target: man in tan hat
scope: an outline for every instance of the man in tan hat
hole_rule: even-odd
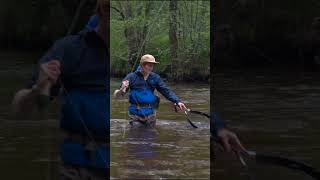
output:
[[[128,74],[123,80],[120,89],[116,90],[113,94],[117,97],[123,96],[126,93],[127,89],[130,89],[129,98],[130,105],[128,109],[129,111],[130,123],[131,125],[136,124],[155,125],[155,110],[159,103],[159,97],[154,95],[154,90],[156,89],[165,97],[170,101],[177,105],[180,110],[184,110],[187,109],[184,103],[176,96],[174,92],[169,89],[159,75],[153,72],[154,65],[160,63],[155,60],[153,55],[147,54],[142,56],[140,61],[140,65],[136,71]]]

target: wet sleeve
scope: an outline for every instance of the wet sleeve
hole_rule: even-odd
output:
[[[179,103],[180,101],[179,99],[173,91],[169,89],[162,79],[159,76],[158,80],[159,79],[157,84],[156,89],[165,97],[170,101],[174,103]]]
[[[63,64],[62,60],[63,60],[64,51],[64,47],[65,43],[63,40],[59,40],[54,43],[54,44],[39,61],[34,70],[30,81],[27,84],[26,88],[30,89],[34,85],[36,84],[38,79],[39,73],[39,69],[40,65],[54,59],[59,60],[61,64]],[[52,88],[50,92],[51,94],[51,96],[56,96],[59,94],[60,84],[58,83],[56,83]],[[63,73],[63,71],[61,68],[61,73]]]
[[[212,112],[210,118],[211,116],[210,121],[210,128],[211,126],[210,130],[212,135],[216,137],[217,137],[217,134],[219,130],[226,128],[226,126],[222,119],[220,117],[218,113],[216,112]]]

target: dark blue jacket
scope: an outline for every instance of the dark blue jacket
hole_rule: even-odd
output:
[[[109,56],[108,49],[103,41],[93,29],[86,29],[78,34],[66,37],[55,42],[53,46],[41,59],[39,64],[55,59],[61,62],[61,73],[60,78],[62,83],[58,82],[51,90],[51,95],[56,97],[61,89],[63,91],[63,105],[61,113],[60,127],[65,130],[70,132],[87,136],[89,140],[102,141],[107,143],[110,131],[110,99]],[[91,162],[90,158],[83,144],[80,144],[66,139],[60,146],[61,158],[64,163],[75,166],[88,167],[107,169],[109,161],[109,151],[105,146],[99,145],[96,151],[96,162]],[[28,87],[32,87],[38,79],[38,72],[36,70]]]
[[[179,103],[180,101],[178,97],[176,96],[174,92],[169,89],[159,75],[151,71],[146,81],[141,71],[141,67],[139,66],[136,71],[128,74],[122,81],[129,80],[129,87],[130,91],[129,96],[129,102],[132,104],[128,108],[129,113],[141,117],[147,117],[154,114],[154,109],[157,105],[157,98],[154,94],[154,90],[156,89],[165,97],[170,101],[174,103]]]
[[[47,62],[53,59],[60,61],[61,65],[61,74],[60,76],[62,84],[59,82],[52,88],[51,93],[52,96],[57,96],[63,85],[63,87],[65,104],[71,104],[66,101],[70,99],[69,94],[76,91],[77,95],[82,90],[86,95],[101,94],[96,96],[105,96],[104,101],[109,99],[110,86],[109,69],[109,57],[107,48],[102,40],[94,30],[85,30],[76,35],[68,36],[56,42],[53,46],[40,60],[39,65],[42,63]],[[83,129],[79,129],[77,130],[73,128],[77,124],[72,124],[70,119],[66,119],[65,113],[70,111],[62,111],[61,122],[62,127],[78,133],[83,133]],[[105,130],[101,130],[104,134],[98,135],[104,137],[108,135],[109,129],[109,120],[105,119],[104,122],[98,122],[104,125]],[[33,76],[29,87],[36,83],[38,76],[38,71],[36,71]],[[107,113],[108,117],[109,115],[109,101],[108,104],[103,104],[103,106],[107,106],[102,111]],[[72,106],[80,106],[79,98],[72,101],[77,101],[78,103],[72,103]],[[96,103],[91,106],[97,107]],[[94,134],[98,131],[93,130]]]
[[[123,80],[123,81],[128,80],[129,82],[129,87],[130,91],[139,90],[146,89],[144,88],[149,88],[152,92],[153,93],[155,89],[159,91],[162,95],[170,101],[174,103],[179,103],[180,101],[180,99],[176,96],[174,92],[169,89],[159,75],[153,72],[151,72],[146,81],[144,78],[140,68],[138,68],[135,72],[129,73]],[[134,102],[129,102],[132,103],[136,103]]]

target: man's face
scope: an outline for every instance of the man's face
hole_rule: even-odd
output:
[[[154,65],[153,63],[144,63],[143,65],[142,63],[142,68],[143,72],[144,72],[148,74],[149,74],[153,71]]]

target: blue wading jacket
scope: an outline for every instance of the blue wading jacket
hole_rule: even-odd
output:
[[[156,102],[156,97],[154,94],[154,90],[156,89],[166,98],[170,101],[174,103],[179,103],[180,101],[178,97],[176,96],[174,92],[169,89],[159,75],[153,72],[151,72],[146,81],[144,78],[140,66],[136,71],[128,74],[122,81],[129,80],[129,90],[130,88],[129,97],[129,101],[131,104],[128,109],[131,114],[137,115],[141,117],[145,117],[150,115],[154,113],[154,106]]]
[[[51,96],[56,96],[62,90],[63,100],[63,106],[61,112],[60,127],[66,131],[82,135],[90,140],[108,142],[110,130],[110,99],[109,56],[108,49],[103,40],[97,34],[94,28],[87,28],[76,35],[67,36],[55,42],[48,52],[42,57],[39,63],[40,64],[54,59],[60,61],[61,72],[60,77],[62,84],[59,81],[51,90]],[[81,167],[88,167],[102,169],[106,170],[109,166],[109,149],[103,145],[98,145],[94,155],[88,153],[83,144],[66,139],[60,146],[60,155],[63,162],[70,165]],[[30,88],[38,80],[38,70],[35,71],[31,81],[28,86]]]

